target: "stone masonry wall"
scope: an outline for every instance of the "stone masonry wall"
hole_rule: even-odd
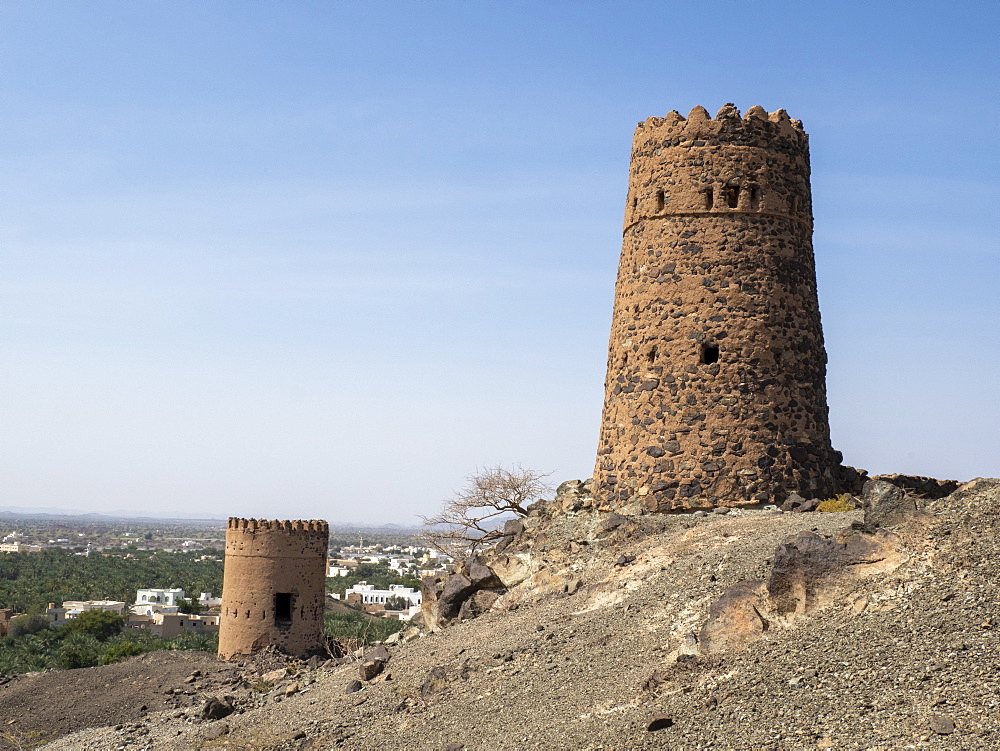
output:
[[[826,359],[819,314],[814,268],[808,139],[800,124],[782,110],[769,114],[756,106],[742,117],[733,105],[725,105],[714,120],[699,106],[685,119],[676,112],[638,124],[634,138],[624,232],[610,339],[605,401],[595,480],[595,496],[615,509],[637,502],[654,511],[779,502],[792,490],[806,497],[832,497],[841,456],[830,445],[825,386]]]
[[[326,521],[276,521],[230,518],[227,526],[224,577],[218,654],[223,659],[233,659],[272,645],[293,656],[305,656],[322,650],[328,529]]]

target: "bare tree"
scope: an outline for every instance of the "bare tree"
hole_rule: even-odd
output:
[[[473,554],[499,541],[503,536],[502,526],[498,526],[503,516],[526,517],[529,505],[551,490],[551,486],[545,479],[551,473],[541,473],[515,465],[510,469],[500,466],[483,469],[469,476],[465,486],[444,502],[443,508],[438,514],[428,517],[421,517],[426,528],[424,536],[433,547],[453,557],[460,558]]]

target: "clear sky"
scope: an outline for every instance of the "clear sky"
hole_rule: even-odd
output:
[[[4,0],[0,16],[0,506],[409,523],[431,511],[477,467],[515,463],[552,473],[553,481],[589,477],[594,462],[632,132],[638,120],[697,105],[784,108],[810,132],[820,300],[829,356],[828,387],[834,443],[854,466],[961,479],[1000,474],[1000,303],[999,3],[611,2],[60,2]]]

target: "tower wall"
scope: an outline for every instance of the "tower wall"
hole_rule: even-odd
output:
[[[769,114],[755,106],[743,118],[733,105],[725,105],[714,120],[699,106],[685,119],[676,112],[640,123],[635,133],[609,351],[605,400],[594,490],[612,508],[639,502],[654,511],[781,501],[792,490],[809,497],[832,495],[840,456],[830,445],[825,386],[825,359],[814,268],[808,139],[800,124],[782,110]]]
[[[230,518],[227,525],[224,576],[218,654],[223,659],[233,659],[272,645],[293,656],[305,656],[322,650],[328,529],[326,521],[277,521]]]

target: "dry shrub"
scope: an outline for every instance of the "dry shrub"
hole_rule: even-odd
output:
[[[818,512],[842,512],[855,510],[856,507],[852,497],[849,493],[842,493],[833,498],[822,501],[815,509]]]

